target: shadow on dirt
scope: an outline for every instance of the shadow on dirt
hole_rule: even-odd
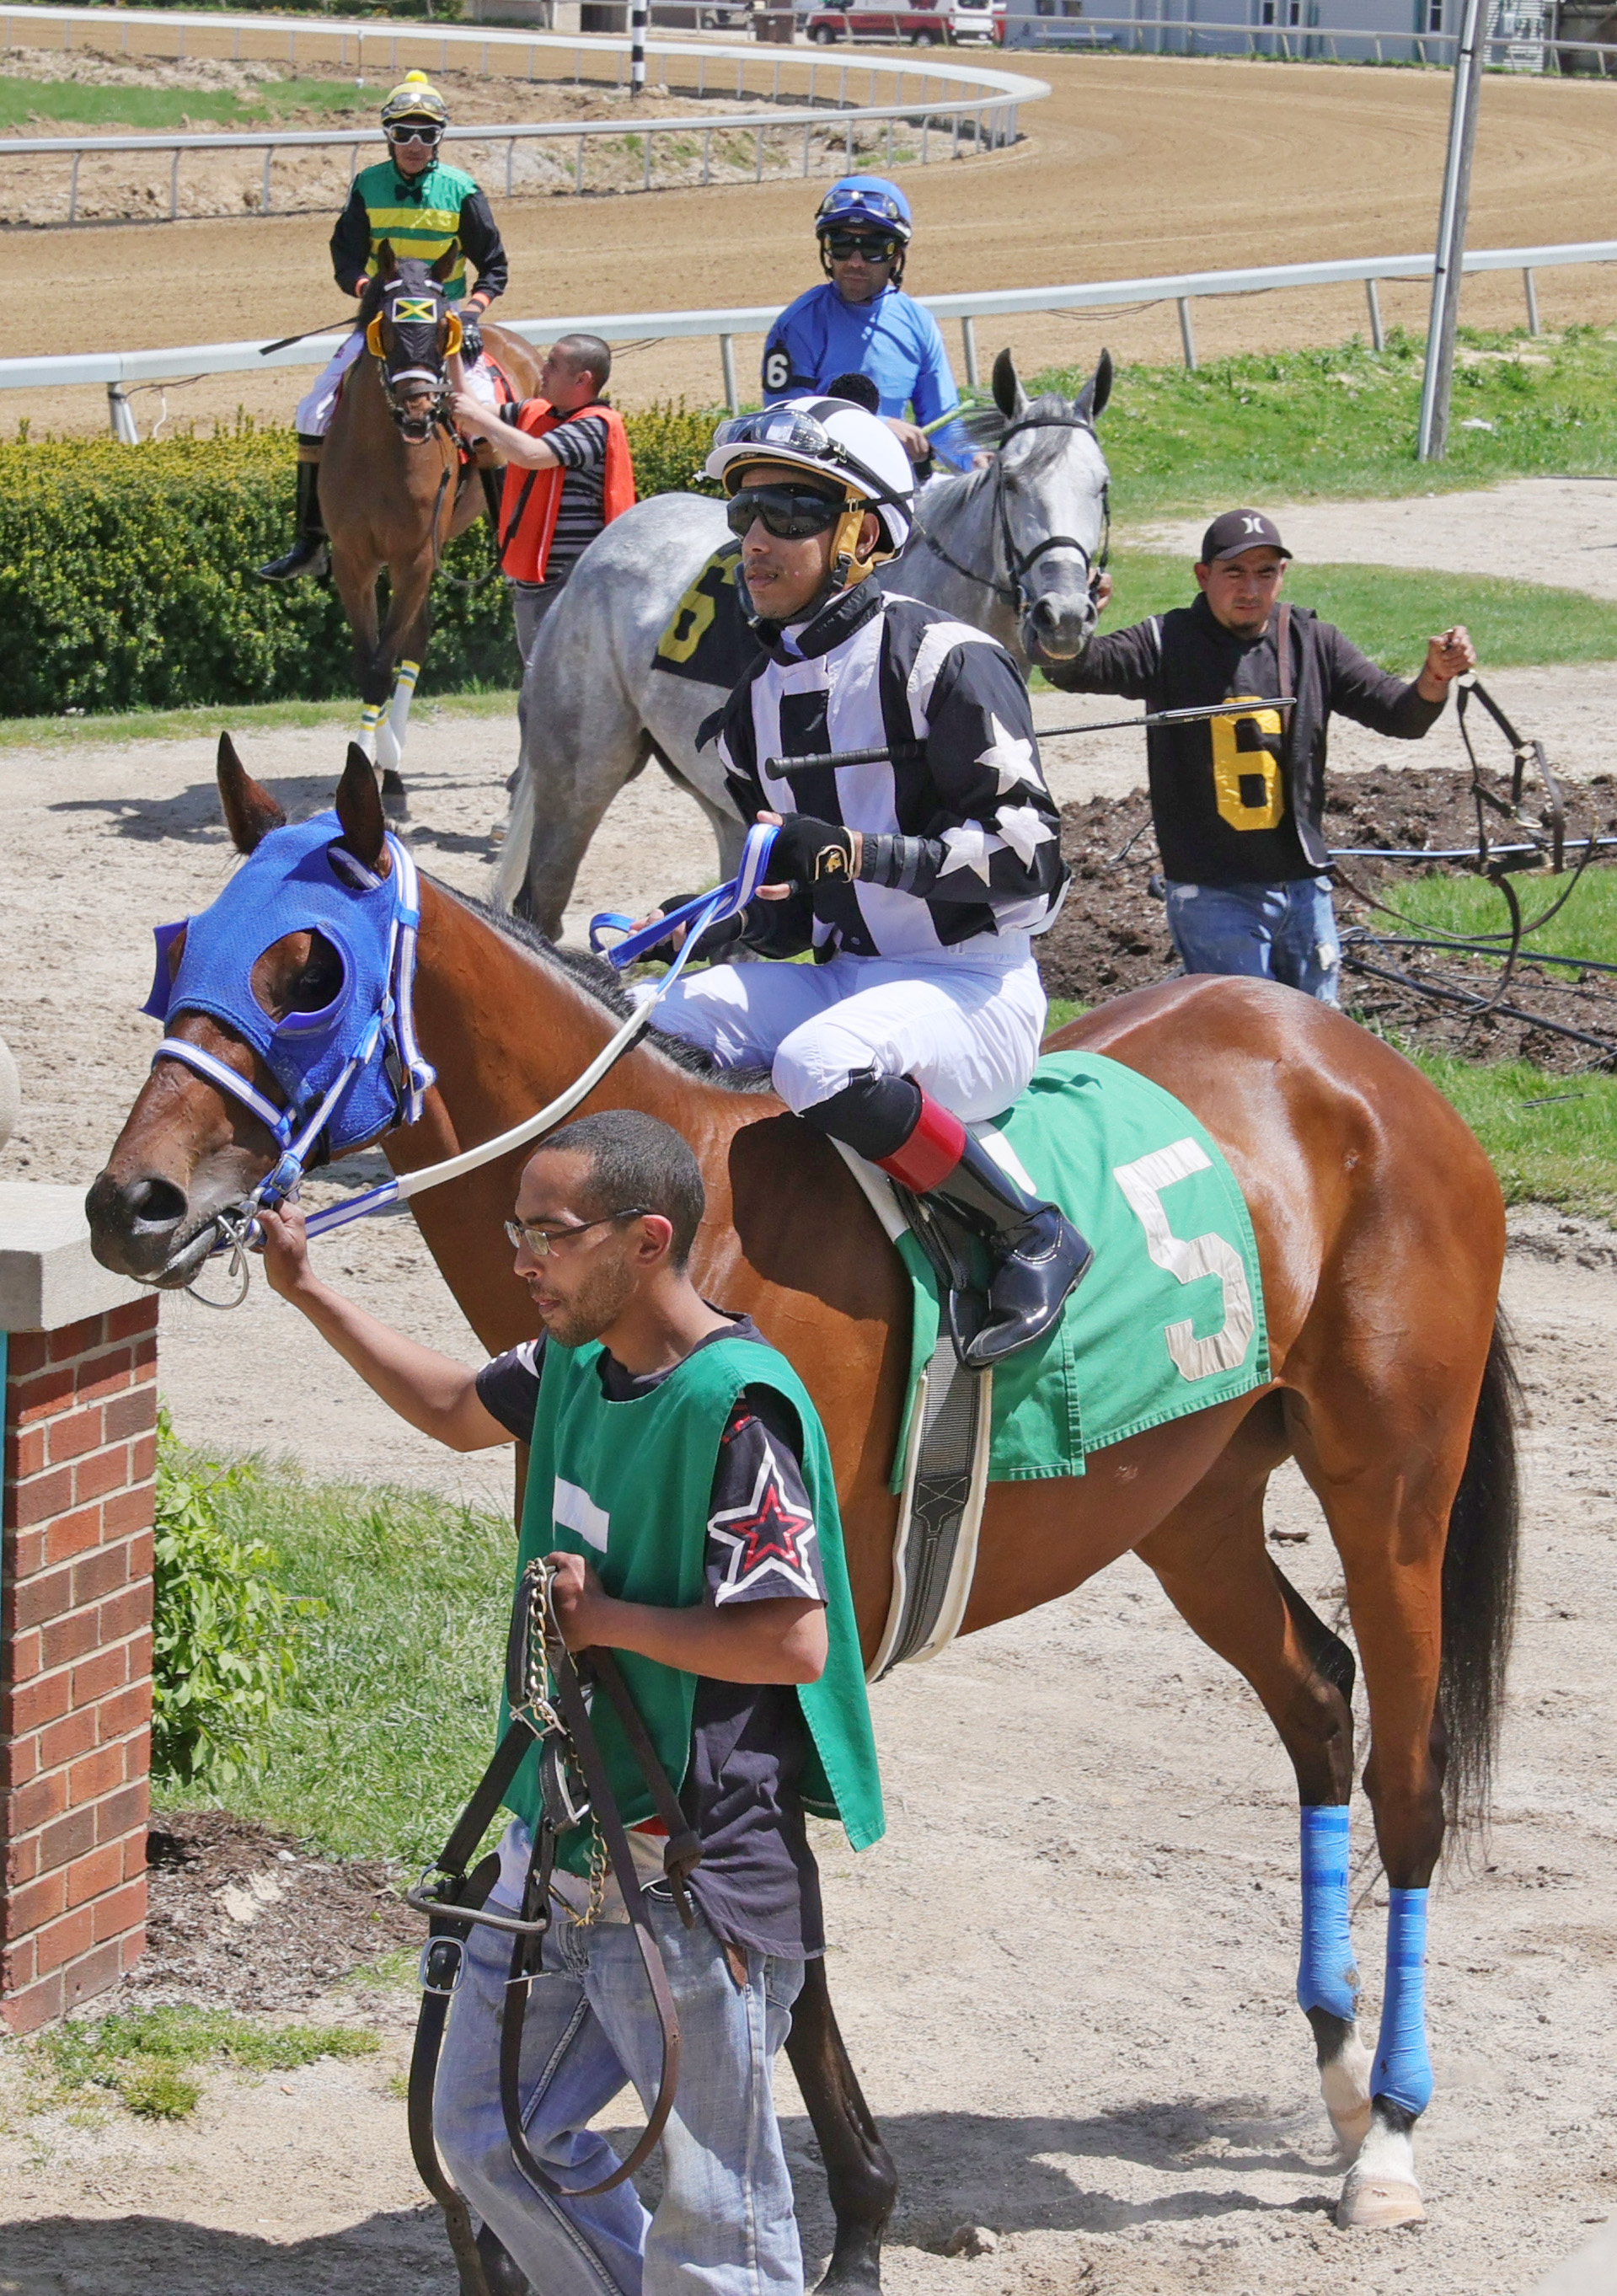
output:
[[[91,2221],[59,2215],[6,2225],[0,2262],[0,2296],[62,2296],[66,2291],[117,2291],[124,2296],[327,2296],[334,2289],[348,2296],[397,2296],[402,2280],[428,2292],[453,2287],[455,2274],[436,2210],[423,2208],[378,2214],[346,2230],[303,2240],[284,2240],[201,2226],[154,2215],[127,2215]]]

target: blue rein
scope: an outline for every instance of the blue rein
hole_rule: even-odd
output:
[[[674,984],[703,931],[743,911],[766,879],[767,865],[777,832],[770,824],[758,824],[747,832],[737,876],[634,931],[632,919],[620,913],[603,912],[593,916],[589,928],[589,947],[620,971],[628,967],[685,926],[686,938],[655,994],[659,1000]],[[620,931],[625,937],[608,947],[601,938],[605,931]]]

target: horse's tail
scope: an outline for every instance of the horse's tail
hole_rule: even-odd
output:
[[[1442,1576],[1442,1646],[1438,1707],[1447,1740],[1446,1803],[1450,1823],[1484,1820],[1489,1807],[1506,1677],[1515,1621],[1519,1510],[1515,1430],[1523,1411],[1521,1385],[1510,1356],[1508,1330],[1501,1310],[1496,1317],[1463,1475],[1451,1508]]]
[[[494,879],[493,906],[503,912],[513,912],[525,887],[534,824],[534,802],[531,776],[524,767],[520,768],[510,807],[505,841],[501,849]]]

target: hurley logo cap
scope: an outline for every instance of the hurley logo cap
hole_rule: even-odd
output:
[[[1215,519],[1206,530],[1202,544],[1200,563],[1210,564],[1240,554],[1252,548],[1268,547],[1288,560],[1293,556],[1284,544],[1276,524],[1261,512],[1250,509],[1231,511]]]

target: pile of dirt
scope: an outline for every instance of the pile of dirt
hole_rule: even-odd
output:
[[[148,1836],[150,1907],[146,1952],[127,1981],[132,1990],[162,1999],[248,2011],[306,2009],[349,1972],[384,1953],[422,1942],[425,1925],[401,1903],[384,1865],[375,1861],[330,1862],[303,1849],[291,1838],[217,1810],[166,1814],[152,1822]]]
[[[1323,823],[1332,849],[1357,849],[1335,901],[1346,947],[1344,1001],[1358,1016],[1432,1049],[1488,1061],[1523,1058],[1558,1071],[1607,1064],[1617,1044],[1617,980],[1596,972],[1519,962],[1498,1010],[1479,1014],[1459,1000],[1491,996],[1500,985],[1500,966],[1485,957],[1372,945],[1408,930],[1372,905],[1399,906],[1399,890],[1418,877],[1465,868],[1463,862],[1377,860],[1377,853],[1470,848],[1477,842],[1477,818],[1467,774],[1438,767],[1342,775],[1333,784]],[[1048,995],[1092,1004],[1166,979],[1178,970],[1161,898],[1161,864],[1144,794],[1100,799],[1063,808],[1062,839],[1076,880],[1061,922],[1038,945],[1041,970]],[[1569,850],[1583,837],[1617,835],[1617,779],[1603,772],[1586,783],[1564,783]],[[1537,876],[1514,882],[1530,921],[1565,888],[1566,879]],[[1525,833],[1490,814],[1490,840],[1518,842]],[[1501,895],[1496,925],[1508,931],[1509,915]],[[1535,819],[1540,800],[1529,793],[1523,811]],[[1423,995],[1416,980],[1447,994]]]

